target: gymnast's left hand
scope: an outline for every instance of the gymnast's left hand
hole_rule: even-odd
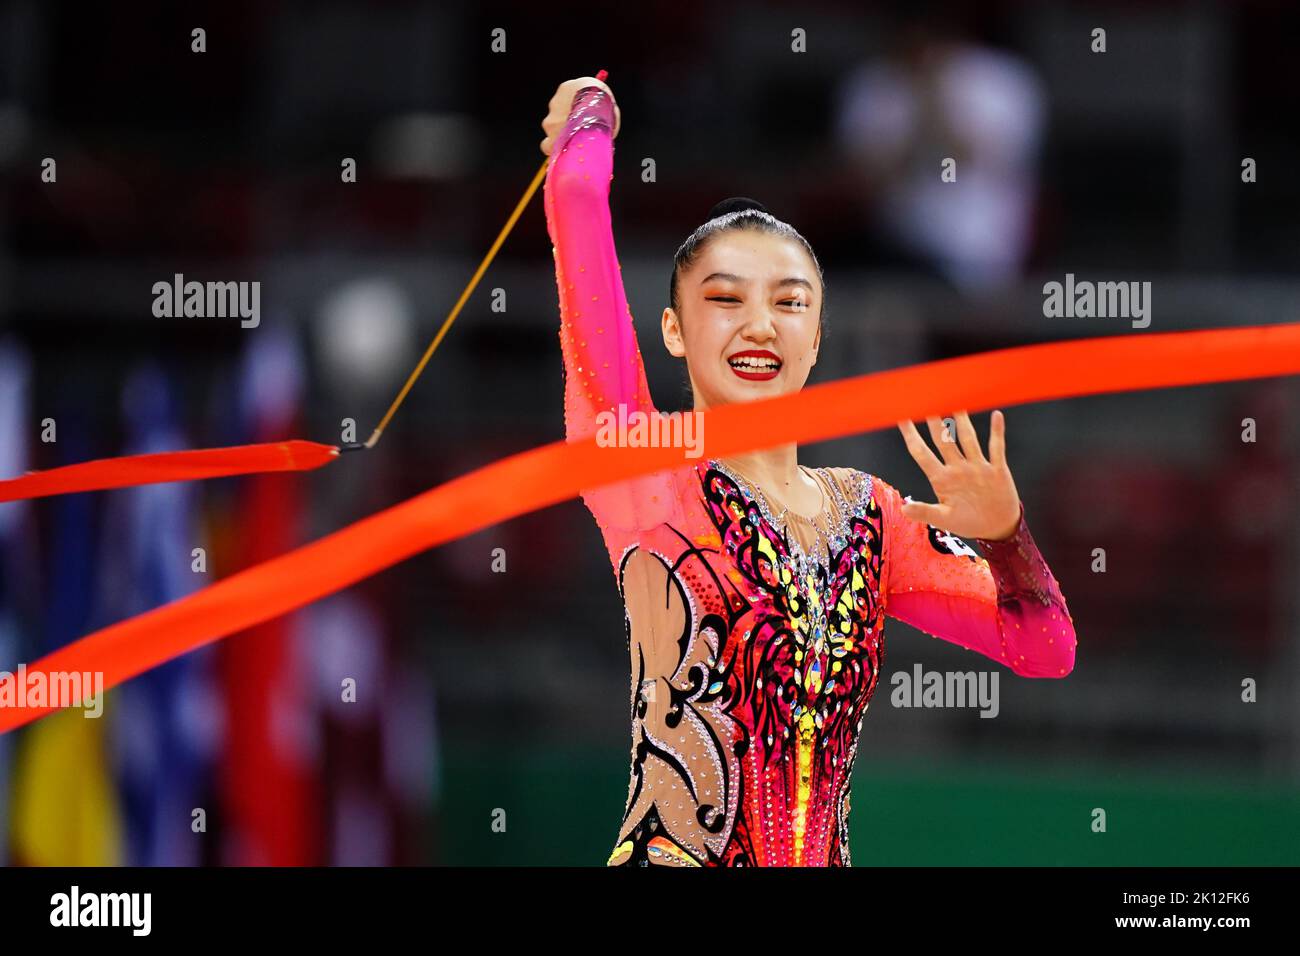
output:
[[[937,458],[910,420],[897,423],[909,451],[931,484],[939,503],[903,502],[902,512],[906,517],[929,524],[963,538],[981,538],[987,540],[1005,540],[1014,535],[1020,523],[1020,500],[1005,455],[1005,417],[999,409],[991,414],[988,459],[982,452],[976,431],[968,414],[963,410],[954,415],[956,438],[946,436],[940,418],[927,418],[930,434],[943,459]]]

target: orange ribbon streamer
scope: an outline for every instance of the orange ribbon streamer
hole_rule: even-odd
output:
[[[594,436],[572,443],[558,442],[514,455],[453,480],[281,556],[245,570],[182,599],[108,627],[53,652],[27,668],[27,674],[64,672],[102,672],[105,690],[188,651],[299,608],[425,550],[512,518],[577,496],[582,490],[683,465],[683,449],[668,447],[599,447]],[[771,399],[722,406],[703,413],[703,456],[713,458],[795,442],[816,442],[891,426],[898,421],[1075,396],[1300,374],[1300,323],[1262,327],[1095,338],[1006,349],[840,380]],[[21,726],[55,707],[0,707],[0,733]]]
[[[268,472],[314,470],[333,460],[340,453],[337,447],[301,440],[290,440],[276,443],[159,453],[95,460],[26,474],[17,478],[0,481],[0,502],[156,483],[221,477]]]

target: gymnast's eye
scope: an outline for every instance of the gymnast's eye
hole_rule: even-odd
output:
[[[708,301],[740,302],[740,300],[733,296],[713,296],[709,297],[706,297]]]
[[[797,309],[807,309],[807,303],[801,299],[788,299],[781,301],[780,305],[788,305]]]

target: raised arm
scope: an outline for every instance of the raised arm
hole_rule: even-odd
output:
[[[613,140],[618,124],[617,108],[604,84],[589,77],[561,83],[543,125],[548,134],[541,147],[551,155],[544,188],[544,207],[554,255],[561,319],[560,337],[565,371],[565,427],[568,441],[586,438],[597,431],[602,411],[618,419],[620,405],[631,413],[657,414],[650,395],[614,243],[608,202],[613,164]],[[616,578],[624,551],[637,540],[640,531],[669,519],[680,496],[666,473],[582,491],[582,498],[601,528]]]
[[[613,165],[614,105],[610,94],[595,84],[576,90],[566,122],[550,145],[550,162],[544,186],[544,203],[548,231],[552,241],[561,316],[561,341],[565,370],[565,436],[570,440],[586,437],[597,429],[596,414],[624,405],[629,410],[654,411],[614,244],[608,199]]]
[[[898,490],[873,476],[873,491],[882,509],[885,555],[882,583],[886,614],[935,636],[980,653],[1009,667],[1016,674],[1029,677],[1063,677],[1073,670],[1077,639],[1068,607],[1056,581],[1031,536],[1021,507],[1019,524],[1014,534],[1003,542],[975,539],[985,556],[981,557],[960,538],[903,515]]]

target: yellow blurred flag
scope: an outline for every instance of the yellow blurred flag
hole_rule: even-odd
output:
[[[85,717],[82,708],[73,707],[48,715],[32,725],[19,745],[14,768],[11,831],[14,864],[38,866],[111,866],[123,863],[122,815],[109,774],[105,750],[105,720]]]

